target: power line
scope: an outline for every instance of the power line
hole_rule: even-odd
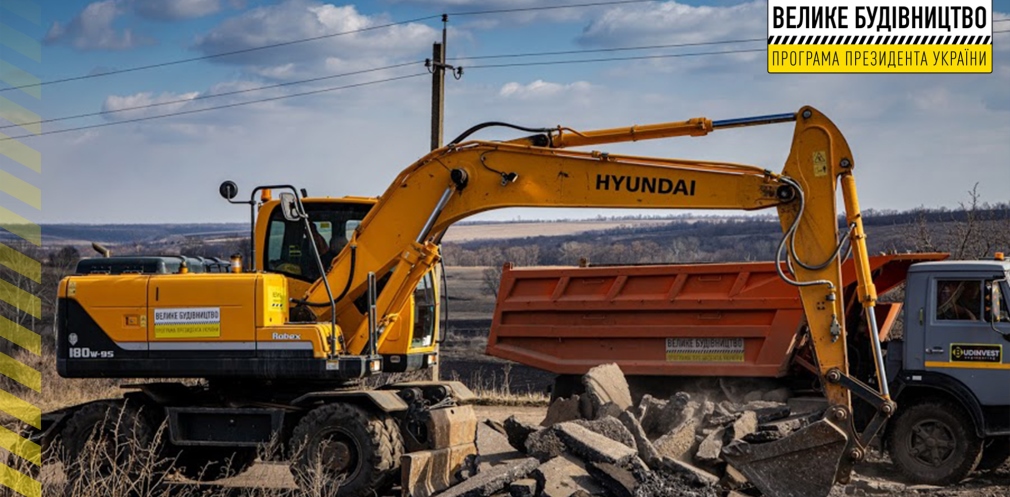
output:
[[[618,57],[587,59],[564,60],[552,61],[528,62],[477,65],[465,67],[467,69],[498,68],[548,65],[557,65],[587,63],[640,60],[671,58],[691,57],[711,55],[723,55],[741,53],[765,52],[766,48],[759,49],[749,49],[733,50],[717,52],[705,52],[674,54],[646,55],[640,56]]]
[[[164,67],[186,63],[230,56],[304,43],[330,38],[388,28],[400,25],[440,18],[440,14],[428,16],[352,30],[281,42],[271,44],[200,56],[120,69],[93,74],[89,74],[22,85],[8,87],[0,89],[0,92],[52,85],[95,78]]]
[[[456,61],[463,60],[479,60],[509,58],[531,57],[561,55],[568,55],[588,53],[595,53],[629,51],[656,49],[679,48],[686,47],[757,42],[764,42],[765,38],[753,38],[749,39],[727,40],[707,42],[686,43],[642,46],[622,47],[560,51],[511,54],[455,57],[451,59]]]
[[[65,83],[165,67],[193,62],[219,58],[288,46],[353,34],[389,28],[402,25],[442,18],[442,14],[434,14],[401,21],[394,22],[352,30],[280,42],[254,47],[168,61],[96,73],[63,78],[33,83],[0,88],[0,93],[15,90],[54,85]],[[445,14],[453,16],[467,16],[563,9],[651,2],[655,0],[615,0],[575,4],[552,6],[489,10],[481,11],[466,11]]]
[[[11,140],[18,140],[40,136],[64,133],[138,122],[198,113],[255,104],[323,93],[378,84],[424,76],[429,76],[428,72],[420,73],[334,87],[320,89],[298,93],[215,106],[144,117],[77,127],[47,131],[36,134],[26,134],[10,137],[0,138],[0,142]]]
[[[179,99],[121,108],[115,110],[86,113],[22,123],[2,125],[0,130],[9,128],[50,123],[90,117],[95,117],[176,104],[180,104],[203,100],[297,85],[398,68],[420,63],[423,61],[413,61],[403,63],[332,75],[323,76],[214,94],[201,95],[188,99]],[[459,57],[452,60],[479,60],[563,55],[687,47],[764,41],[763,37],[751,39],[727,40],[706,42],[580,50],[507,54]],[[759,52],[766,49],[745,49],[717,52],[705,52],[681,54],[660,54],[656,55],[551,61],[477,65],[466,67],[470,69],[517,67],[560,64],[558,65],[636,60],[641,60]],[[231,107],[227,105],[198,110],[212,110]],[[273,100],[266,99],[247,102],[240,105]],[[88,129],[86,127],[53,131],[61,132],[79,129]],[[294,97],[313,93],[309,92],[279,98]],[[996,31],[994,33],[1010,32],[1009,29]],[[127,120],[109,124],[134,122]],[[24,136],[41,136],[32,134]]]
[[[157,107],[186,103],[203,100],[297,85],[398,68],[414,64],[419,64],[424,61],[414,61],[338,74],[286,82],[213,94],[200,95],[193,98],[184,98],[161,102],[126,107],[113,110],[85,113],[14,124],[0,125],[0,130],[9,128],[51,123],[84,118],[102,116]],[[460,57],[454,60],[475,60],[565,55],[588,53],[657,49],[764,41],[761,37],[753,39],[727,40],[720,41],[643,46],[546,52],[486,55],[480,56]]]
[[[318,77],[237,90],[213,94],[206,94],[187,99],[185,98],[167,101],[121,108],[113,110],[87,113],[53,118],[30,122],[4,125],[0,126],[0,130],[9,128],[43,124],[62,121],[115,114],[125,112],[210,99],[265,90],[345,77],[398,68],[416,64],[421,64],[425,61],[412,61],[404,63],[332,75]]]
[[[552,10],[601,6],[629,4],[644,3],[652,2],[656,0],[616,0],[612,1],[603,1],[586,3],[549,6],[503,9],[486,10],[478,11],[468,11],[449,13],[447,14],[451,16],[465,16],[523,12]]]

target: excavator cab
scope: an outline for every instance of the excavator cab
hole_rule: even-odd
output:
[[[281,273],[288,277],[290,285],[299,285],[293,280],[310,283],[321,277],[309,243],[314,243],[325,269],[347,244],[353,233],[372,206],[372,202],[348,201],[344,199],[307,199],[303,202],[311,226],[307,233],[303,222],[287,220],[279,204],[268,212],[262,238],[264,245],[258,264],[266,271]],[[303,292],[309,286],[304,284]]]
[[[300,201],[309,221],[308,226],[300,219],[285,214],[285,199],[261,198],[255,221],[255,269],[283,275],[287,280],[289,296],[298,296],[306,293],[313,284],[320,280],[320,261],[324,274],[343,251],[347,251],[356,231],[377,202],[376,198],[347,196],[343,197],[302,197]],[[390,325],[390,335],[411,337],[405,353],[388,354],[380,348],[379,353],[384,356],[384,371],[399,372],[433,366],[437,355],[436,339],[439,332],[440,294],[438,267],[425,273],[415,287],[412,297],[399,314],[407,319],[398,319]],[[367,303],[358,298],[359,315],[367,315]],[[329,320],[328,315],[324,312],[311,318],[321,321]],[[293,205],[299,200],[288,194]],[[379,278],[379,291],[386,279]],[[292,304],[292,312],[298,304]]]

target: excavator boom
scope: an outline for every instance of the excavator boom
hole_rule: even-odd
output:
[[[777,209],[784,232],[778,255],[786,254],[779,267],[781,277],[799,288],[825,394],[831,406],[824,420],[783,441],[760,445],[759,449],[742,448],[729,459],[768,495],[825,495],[834,481],[846,481],[853,462],[862,458],[866,446],[895,407],[885,392],[870,388],[849,376],[841,288],[841,250],[847,237],[856,265],[858,296],[874,329],[873,308],[875,300],[853,175],[854,159],[842,134],[826,116],[807,106],[795,113],[722,121],[697,118],[682,122],[584,132],[561,127],[509,142],[457,141],[426,155],[401,173],[362,222],[347,246],[334,260],[325,277],[331,288],[344,289],[335,301],[335,320],[342,331],[344,353],[409,354],[410,337],[388,332],[420,279],[439,259],[437,243],[450,224],[480,212],[505,207],[573,207],[683,209]],[[571,150],[572,147],[681,136],[701,136],[720,129],[796,121],[790,153],[781,173],[753,166],[718,162],[640,157]],[[329,320],[331,306],[323,280],[319,280],[297,301],[320,321]],[[852,423],[851,392],[877,406],[879,414],[862,434],[856,434]],[[820,466],[828,468],[806,485],[788,484],[797,467],[809,467],[814,456],[824,459]],[[877,355],[878,385],[886,385],[876,329],[868,330]],[[845,207],[845,230],[840,232],[835,203],[840,184]],[[360,302],[363,295],[374,297],[374,312],[362,312]]]

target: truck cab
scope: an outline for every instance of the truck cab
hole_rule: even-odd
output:
[[[1010,264],[998,256],[992,261],[947,261],[920,263],[909,267],[906,285],[903,338],[888,343],[888,371],[892,392],[900,409],[892,420],[885,440],[900,470],[919,480],[926,479],[942,484],[958,480],[974,469],[993,469],[1005,461],[1010,452],[1010,359],[1005,350],[1010,344],[1010,315],[1005,297],[1010,294],[1008,283]]]

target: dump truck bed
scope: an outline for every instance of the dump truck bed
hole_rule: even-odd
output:
[[[779,279],[773,262],[757,262],[515,269],[506,264],[503,272],[487,348],[487,354],[559,374],[583,374],[596,365],[614,361],[629,375],[782,377],[787,374],[804,316],[798,290]],[[945,259],[945,253],[879,255],[869,259],[878,293],[883,294],[901,284],[913,263]],[[886,336],[900,309],[899,303],[879,305],[877,314],[882,336]],[[843,263],[843,281],[850,282],[844,291],[846,307],[851,307],[855,283],[854,266],[851,259]]]

